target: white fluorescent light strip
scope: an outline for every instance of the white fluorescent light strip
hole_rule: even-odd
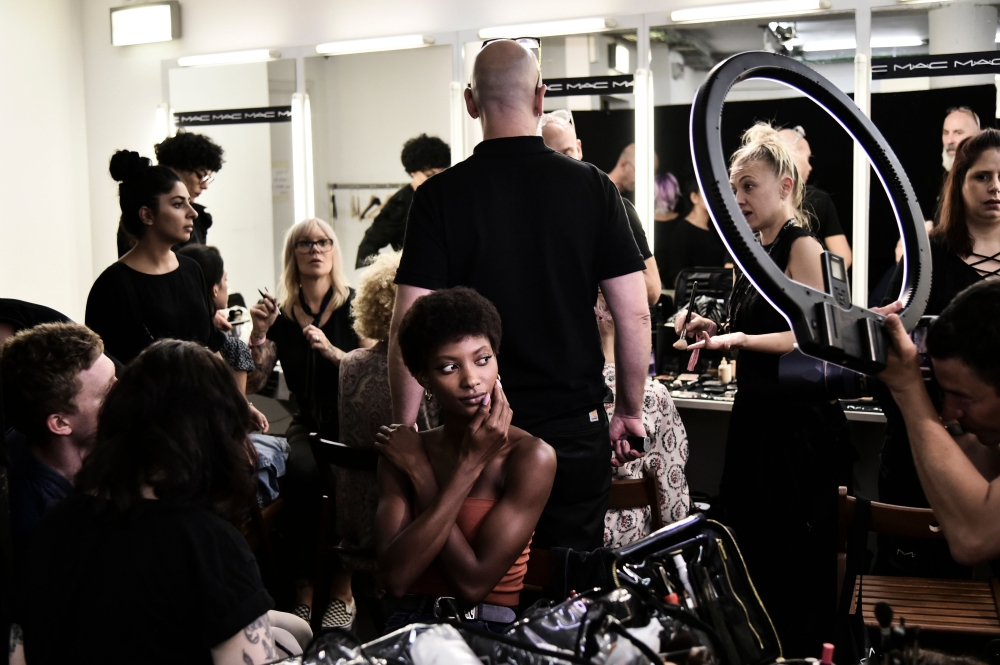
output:
[[[814,52],[848,50],[856,50],[856,42],[854,38],[841,39],[806,42],[801,46],[804,52]],[[871,48],[891,48],[914,47],[923,45],[923,39],[915,36],[891,36],[889,37],[872,37],[871,42]]]
[[[252,50],[182,57],[178,59],[178,65],[182,67],[248,63],[269,61],[280,57],[280,52],[265,49]]]
[[[431,36],[417,34],[419,35],[406,35],[365,39],[337,41],[321,44],[316,47],[316,52],[325,55],[337,55],[419,48],[434,44],[435,39]]]
[[[600,32],[617,26],[617,22],[611,19],[599,18],[582,18],[580,19],[573,19],[492,27],[479,30],[478,35],[480,39],[508,38],[513,37],[537,37],[556,36]]]
[[[676,23],[693,22],[706,22],[728,20],[758,18],[769,18],[788,15],[796,15],[830,8],[830,0],[765,0],[763,1],[698,7],[678,10],[671,12],[670,17],[671,21]]]
[[[171,7],[165,3],[158,5],[140,6],[112,10],[111,14],[112,34],[112,45],[121,46],[171,41],[173,37]]]

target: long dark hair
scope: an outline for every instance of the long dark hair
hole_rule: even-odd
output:
[[[121,214],[121,224],[128,233],[137,239],[144,235],[146,228],[140,217],[140,208],[145,207],[150,208],[155,214],[159,208],[158,196],[170,192],[179,180],[179,176],[171,169],[164,166],[152,165],[150,160],[133,151],[118,150],[111,159],[109,170],[111,175],[119,184],[119,194]]]
[[[177,253],[188,257],[196,261],[201,266],[207,291],[208,302],[211,304],[214,300],[213,287],[221,283],[224,273],[224,262],[220,252],[216,247],[197,244],[191,244],[178,249]]]
[[[77,489],[108,499],[111,510],[126,514],[141,505],[143,484],[152,487],[159,501],[202,506],[229,520],[241,516],[253,500],[256,486],[246,444],[250,423],[248,405],[225,362],[197,344],[175,340],[161,340],[149,346],[125,368],[116,385],[111,389],[100,414],[96,444],[76,478]]]
[[[944,245],[949,252],[965,258],[972,253],[974,243],[967,226],[965,202],[962,189],[968,172],[986,150],[993,149],[1000,149],[1000,131],[989,127],[976,136],[967,138],[960,143],[957,149],[953,166],[949,173],[944,187],[940,210],[939,223],[930,233],[931,238]]]

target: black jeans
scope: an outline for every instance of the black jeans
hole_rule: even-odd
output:
[[[285,433],[290,447],[290,453],[286,463],[286,473],[280,483],[281,493],[285,498],[284,532],[291,552],[295,578],[311,578],[314,571],[317,555],[318,542],[317,538],[321,511],[321,499],[324,493],[332,496],[333,488],[328,488],[322,479],[308,440],[309,434],[315,427],[295,417]]]
[[[542,549],[561,547],[584,551],[595,550],[603,545],[604,521],[611,484],[611,453],[608,418],[602,404],[597,404],[593,408],[545,420],[514,424],[551,445],[557,453],[557,468],[551,494],[535,530],[533,546]]]

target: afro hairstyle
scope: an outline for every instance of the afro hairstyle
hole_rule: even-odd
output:
[[[473,289],[466,287],[455,287],[435,291],[417,299],[403,317],[399,330],[399,344],[405,365],[414,377],[426,370],[428,361],[432,354],[444,344],[475,336],[487,337],[495,354],[499,352],[502,330],[499,313],[492,303]]]
[[[166,139],[154,147],[157,160],[159,164],[177,170],[194,172],[203,169],[207,169],[213,172],[217,172],[222,169],[224,150],[208,137],[201,134],[182,132]]]
[[[401,155],[401,162],[408,175],[432,169],[445,169],[451,165],[451,150],[448,144],[436,137],[430,137],[425,134],[411,139],[404,144]]]

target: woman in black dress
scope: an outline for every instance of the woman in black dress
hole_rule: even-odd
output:
[[[778,378],[779,357],[793,350],[794,336],[783,316],[766,301],[744,274],[738,274],[730,301],[727,334],[708,336],[708,320],[694,314],[686,333],[698,332],[699,341],[688,348],[739,349],[739,388],[732,411],[720,494],[728,525],[734,529],[750,574],[782,641],[785,657],[807,657],[819,653],[823,639],[829,640],[835,600],[835,538],[837,481],[837,452],[844,443],[847,421],[837,401],[797,399],[782,391]],[[730,176],[739,207],[771,259],[792,279],[817,289],[823,289],[820,243],[807,230],[801,207],[803,187],[792,160],[772,126],[758,123],[744,134],[742,146],[732,158]]]
[[[111,176],[119,183],[121,226],[137,240],[135,246],[102,273],[91,288],[86,307],[86,325],[102,337],[107,353],[125,365],[156,339],[171,338],[196,342],[216,352],[221,348],[225,336],[211,323],[214,312],[209,302],[201,269],[194,260],[176,255],[170,248],[188,240],[197,216],[185,186],[174,171],[165,167],[152,165],[148,158],[140,157],[138,153],[121,150],[113,156],[110,163]]]
[[[930,231],[932,269],[931,289],[925,315],[936,316],[965,288],[981,280],[1000,276],[1000,130],[987,129],[976,136],[964,140],[957,149],[954,163],[944,186],[939,225]],[[892,504],[925,508],[929,506],[917,475],[902,415],[888,391],[880,389],[877,396],[886,415],[887,423],[879,482],[879,500]],[[953,561],[945,542],[879,536],[877,573],[921,577],[971,577],[972,570]],[[898,298],[902,287],[904,266],[899,263],[888,288],[885,305]]]
[[[285,237],[282,302],[269,294],[250,309],[254,324],[250,344],[254,362],[261,371],[255,375],[265,379],[279,360],[289,389],[295,396],[299,409],[286,433],[291,450],[282,488],[290,509],[289,536],[296,540],[296,550],[302,555],[296,571],[298,589],[295,613],[307,620],[311,619],[312,587],[309,581],[315,550],[314,537],[319,518],[319,502],[324,489],[308,441],[309,432],[318,432],[323,438],[336,441],[339,437],[338,397],[340,360],[359,345],[350,310],[354,294],[344,274],[340,247],[333,229],[323,220],[309,219],[294,225]],[[346,589],[333,589],[334,605],[341,596],[340,607],[332,607],[331,619],[340,619],[338,625],[348,625],[353,619],[353,604],[343,602],[351,598],[348,577]],[[248,384],[248,392],[255,392],[258,386]]]

